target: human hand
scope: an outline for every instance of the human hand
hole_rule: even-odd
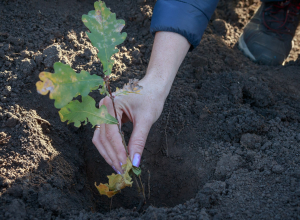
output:
[[[158,119],[162,111],[165,98],[163,90],[158,88],[153,82],[145,82],[148,80],[140,80],[139,85],[143,87],[139,94],[132,94],[117,96],[114,100],[118,120],[120,124],[130,121],[133,123],[133,130],[128,145],[129,155],[134,166],[139,166],[141,157],[149,131],[154,122]],[[121,165],[126,163],[126,153],[119,130],[118,125],[112,124],[102,124],[99,130],[96,129],[92,140],[99,152],[106,161],[119,175],[122,171]],[[113,107],[112,100],[108,97],[106,97],[99,102],[99,107],[104,104],[107,108],[109,113],[114,116],[115,115]]]
[[[190,46],[186,38],[176,33],[170,32],[157,32],[155,36],[154,42],[146,76],[139,83],[143,88],[139,94],[132,94],[115,97],[115,104],[117,117],[120,124],[124,123],[129,120],[133,122],[133,131],[129,141],[128,148],[130,157],[134,166],[139,166],[141,157],[148,134],[151,127],[161,114],[165,100],[168,94],[179,67],[183,60]],[[122,173],[121,165],[126,163],[126,153],[117,125],[102,124],[99,130],[95,130],[93,138],[93,142],[96,147],[107,163],[113,167],[117,173]],[[103,103],[107,108],[109,113],[114,116],[115,115],[111,99],[108,96],[100,101],[100,107]]]

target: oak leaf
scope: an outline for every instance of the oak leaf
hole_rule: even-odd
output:
[[[133,166],[132,169],[133,173],[137,176],[141,175],[141,169],[142,168]]]
[[[125,21],[121,19],[116,20],[116,14],[110,12],[110,9],[106,7],[105,3],[101,1],[98,1],[94,3],[95,10],[89,12],[88,15],[83,15],[82,20],[85,25],[90,31],[90,33],[86,32],[89,38],[92,43],[99,51],[98,56],[103,66],[103,71],[106,75],[110,75],[114,62],[111,58],[113,54],[114,54],[120,51],[115,47],[124,42],[127,36],[126,32],[120,33],[125,25]]]
[[[139,80],[137,79],[129,79],[129,82],[128,83],[124,85],[122,89],[116,88],[116,90],[114,94],[114,96],[127,95],[130,93],[139,94],[140,94],[139,92],[144,88],[138,84]]]
[[[41,81],[37,81],[36,85],[38,93],[45,95],[50,91],[50,96],[49,94],[50,99],[56,99],[54,104],[56,108],[61,108],[70,102],[73,98],[79,95],[83,96],[87,96],[90,91],[97,89],[99,85],[103,83],[103,79],[99,76],[95,75],[90,75],[87,71],[82,71],[78,74],[68,65],[62,63],[56,62],[54,65],[54,69],[55,73],[46,72],[42,72],[38,75]]]
[[[84,96],[86,97],[82,97],[82,103],[77,100],[72,101],[62,108],[60,109],[59,114],[62,122],[68,121],[68,124],[74,122],[74,126],[79,127],[80,127],[81,123],[82,122],[87,123],[87,119],[94,126],[98,124],[99,125],[104,123],[107,124],[117,124],[118,122],[114,117],[109,114],[107,109],[105,105],[102,105],[99,109],[95,107],[96,102],[93,98],[89,96]]]
[[[131,187],[133,182],[132,183],[132,179],[129,173],[133,167],[131,162],[129,158],[127,158],[126,164],[122,165],[122,168],[124,172],[124,174],[114,174],[107,176],[109,180],[109,183],[107,184],[103,184],[101,183],[97,186],[96,182],[95,185],[101,195],[105,195],[109,197],[109,198],[118,193],[123,189],[126,187]]]

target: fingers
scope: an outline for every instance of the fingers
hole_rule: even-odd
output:
[[[126,163],[126,159],[127,157],[125,149],[122,142],[122,138],[119,132],[119,129],[117,125],[102,124],[99,132],[95,131],[93,141],[97,148],[100,153],[109,165],[110,165],[114,168],[121,172],[122,172],[121,165]],[[130,157],[134,166],[139,167],[143,151],[149,131],[153,123],[153,114],[142,114],[144,115],[137,114],[135,120],[133,120],[134,124],[133,132],[129,141],[128,148]],[[104,104],[111,115],[115,116],[115,114],[112,102],[110,98],[106,97],[100,101],[100,105]],[[118,120],[119,122],[125,119],[126,114],[122,115],[124,110],[119,110],[123,112],[118,112]]]
[[[102,156],[105,160],[118,174],[122,173],[122,168],[120,162],[114,149],[108,140],[106,136],[106,128],[105,124],[102,124],[99,131],[96,129],[94,133],[93,140],[92,140],[97,149]]]
[[[142,156],[143,151],[146,141],[149,131],[152,125],[152,121],[148,120],[150,119],[144,119],[146,120],[138,121],[134,124],[133,132],[129,141],[129,145],[128,145],[130,157],[131,157],[132,163],[134,166],[139,167],[141,159],[141,154]]]
[[[100,130],[96,129],[94,132],[93,138],[92,141],[93,143],[96,147],[99,152],[105,160],[109,165],[113,166],[113,162],[112,161],[106,152],[106,151],[102,144],[101,145],[100,136]]]
[[[101,124],[100,130],[95,130],[93,140],[94,145],[95,145],[99,152],[106,161],[107,163],[113,167],[118,174],[122,173],[122,169],[121,165],[126,163],[126,152],[124,147],[122,143],[122,139],[119,133],[118,125]],[[109,113],[114,116],[114,112],[112,102],[110,98],[106,97],[100,101],[99,105],[100,107],[103,103],[107,108]],[[121,121],[120,117],[118,121]]]
[[[105,124],[106,132],[105,131],[106,138],[110,144],[113,148],[116,155],[120,163],[125,164],[127,156],[126,155],[126,151],[124,145],[123,146],[121,135],[120,136],[118,125]],[[111,99],[107,97],[107,98],[104,99],[103,104],[105,104],[107,108],[109,113],[114,116],[115,115]],[[121,119],[118,118],[120,123]]]
[[[112,165],[113,169],[116,169],[118,174],[119,174],[122,172],[122,168],[119,160],[118,159],[117,155],[114,149],[114,148],[111,143],[107,138],[107,133],[106,133],[107,128],[105,124],[103,124],[101,129],[100,132],[100,137],[99,135],[100,141],[101,143],[106,152],[106,153],[111,160],[112,161]]]

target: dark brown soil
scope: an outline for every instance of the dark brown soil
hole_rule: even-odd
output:
[[[16,0],[12,1],[0,0],[0,140],[0,219],[204,219],[300,219],[300,62],[299,58],[300,32],[294,38],[294,47],[285,66],[275,67],[259,65],[252,62],[237,48],[238,37],[260,3],[256,0],[229,1],[221,0],[206,30],[199,47],[187,55],[177,75],[161,116],[151,129],[144,152],[141,164],[147,197],[147,203],[141,212],[134,212],[139,202],[135,189],[126,189],[113,198],[110,212],[111,200],[98,194],[93,182],[107,182],[106,176],[114,171],[108,166],[92,144],[93,131],[90,125],[79,128],[61,122],[51,99],[37,94],[35,84],[41,71],[52,71],[53,62],[59,61],[70,64],[76,71],[84,70],[100,75],[100,63],[92,46],[85,33],[86,29],[81,20],[82,15],[93,9],[93,0]],[[148,33],[155,0],[112,0],[105,2],[118,17],[126,21],[127,40],[120,46],[120,52],[115,55],[116,63],[113,72],[112,84],[120,87],[131,78],[141,79],[145,74],[154,38]],[[132,124],[124,124],[123,129],[128,141],[132,128]],[[103,98],[95,91],[92,95],[97,101]]]

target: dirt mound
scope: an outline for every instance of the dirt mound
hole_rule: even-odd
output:
[[[100,196],[93,183],[106,182],[106,176],[114,171],[105,162],[92,144],[93,130],[88,126],[77,128],[61,122],[52,100],[37,94],[35,84],[41,71],[52,71],[53,62],[59,61],[69,64],[78,72],[83,69],[100,76],[100,62],[96,56],[97,52],[92,46],[85,33],[86,29],[81,21],[81,15],[93,9],[94,0],[76,1],[37,1],[33,0],[21,1],[0,1],[0,4],[0,113],[0,219],[214,219],[300,219],[300,70],[298,56],[300,36],[298,32],[294,39],[294,47],[284,67],[269,67],[253,63],[239,51],[236,44],[243,28],[259,5],[259,1],[220,1],[218,7],[209,23],[199,47],[187,55],[177,75],[161,116],[151,129],[141,163],[147,196],[147,204],[140,213],[134,211],[139,202],[134,188],[124,190],[112,200]],[[120,52],[113,56],[116,62],[113,72],[113,86],[120,87],[131,78],[143,78],[150,56],[153,38],[148,31],[155,1],[112,0],[105,2],[118,16],[126,21],[127,40],[120,46]],[[132,130],[132,124],[125,124],[123,128],[127,141]],[[92,95],[97,101],[103,98],[95,91]]]

